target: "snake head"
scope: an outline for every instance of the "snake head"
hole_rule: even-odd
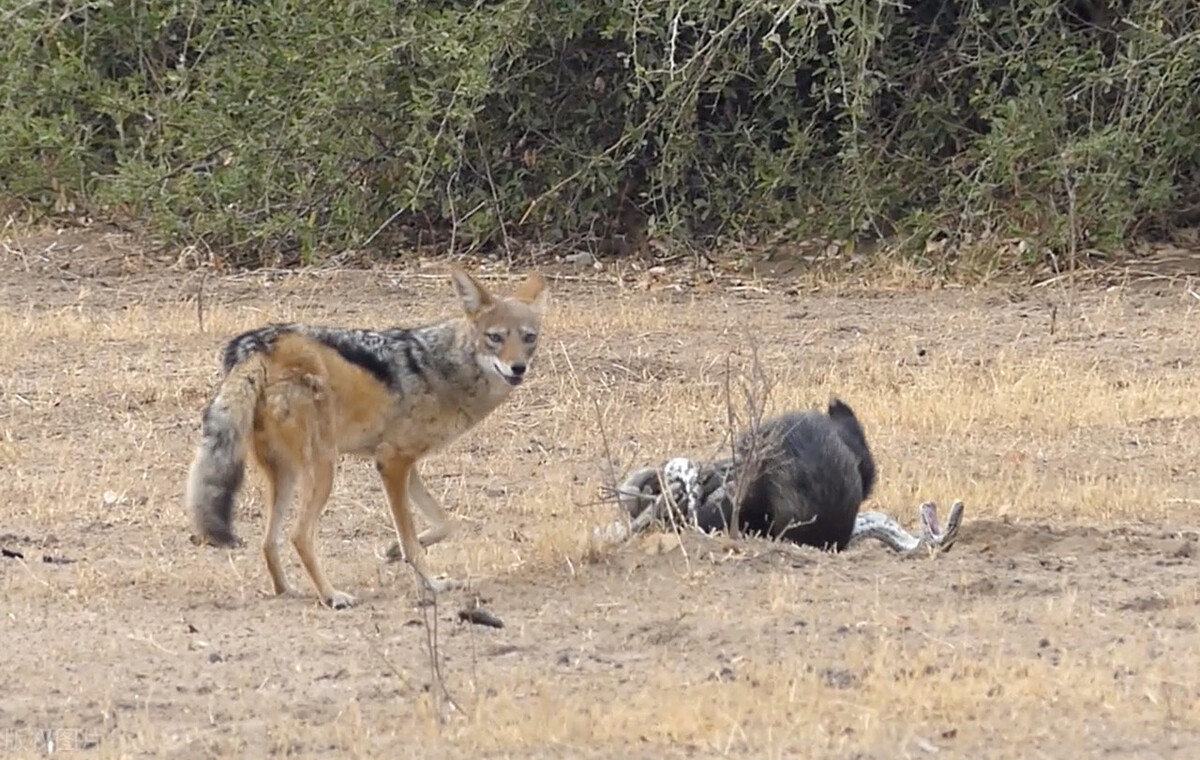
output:
[[[961,500],[956,500],[951,507],[945,531],[941,530],[938,522],[936,505],[932,502],[924,502],[919,508],[919,519],[921,527],[920,543],[934,551],[944,553],[949,551],[956,541],[962,524],[964,505]]]

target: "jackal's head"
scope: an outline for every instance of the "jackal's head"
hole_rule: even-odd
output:
[[[472,276],[459,268],[451,267],[451,274],[453,282],[473,331],[472,338],[476,360],[484,371],[514,386],[519,385],[524,378],[537,347],[541,325],[541,316],[546,294],[545,282],[539,274],[533,272],[508,296],[495,296]]]

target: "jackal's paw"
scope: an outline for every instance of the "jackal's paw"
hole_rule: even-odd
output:
[[[425,592],[424,596],[431,594],[439,594],[450,591],[465,588],[465,583],[461,581],[448,576],[443,575],[425,579],[422,585]]]
[[[404,554],[399,542],[393,542],[388,548],[385,553],[384,560],[389,563],[399,562],[404,560]]]
[[[355,602],[354,597],[344,592],[338,591],[333,591],[325,601],[327,606],[335,610],[345,609],[351,607]]]
[[[285,586],[275,588],[273,592],[276,598],[285,599],[293,599],[300,598],[301,594],[293,587],[289,585],[283,585]]]

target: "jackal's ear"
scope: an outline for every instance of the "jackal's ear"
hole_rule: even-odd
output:
[[[450,272],[454,286],[464,309],[469,316],[474,316],[494,303],[493,298],[486,288],[468,273],[455,265],[451,265]]]
[[[545,303],[547,291],[544,278],[538,272],[532,272],[526,278],[516,289],[512,296],[517,300],[530,305],[537,310],[541,310]]]

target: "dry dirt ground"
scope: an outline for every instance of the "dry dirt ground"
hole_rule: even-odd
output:
[[[869,289],[769,282],[618,282],[608,274],[552,278],[553,303],[531,380],[481,427],[423,466],[426,482],[460,520],[460,533],[428,551],[434,570],[470,579],[472,590],[442,596],[436,609],[417,607],[410,570],[379,560],[393,536],[383,495],[369,462],[345,462],[319,534],[328,573],[360,603],[337,613],[306,599],[272,599],[261,554],[262,484],[251,477],[236,512],[242,549],[195,548],[180,496],[224,337],[273,319],[384,326],[436,317],[457,307],[440,267],[219,276],[139,265],[117,239],[48,235],[0,245],[0,549],[0,757],[124,757],[897,758],[1196,757],[1200,751],[1200,374],[1200,297],[1194,280],[1099,286]],[[588,541],[589,531],[617,516],[600,492],[611,476],[676,454],[714,455],[727,431],[725,368],[744,373],[754,343],[776,386],[767,411],[818,406],[836,392],[862,417],[881,470],[880,488],[866,508],[886,510],[912,527],[920,500],[966,501],[964,536],[950,554],[902,558],[875,544],[833,554],[689,535],[679,547],[652,535],[615,547]],[[504,628],[460,623],[457,611],[478,595]],[[285,566],[298,588],[312,590],[289,546]]]

